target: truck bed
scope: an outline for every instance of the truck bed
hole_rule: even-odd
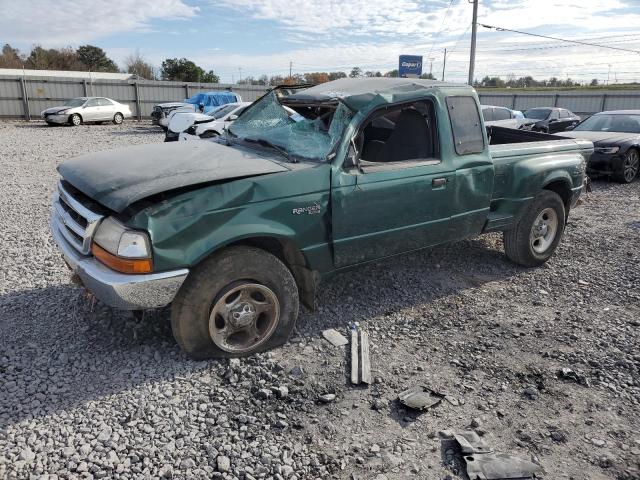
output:
[[[492,158],[499,163],[506,158],[536,155],[567,153],[579,152],[586,156],[593,152],[593,144],[588,141],[572,139],[560,136],[536,132],[499,127],[493,127],[487,127]]]

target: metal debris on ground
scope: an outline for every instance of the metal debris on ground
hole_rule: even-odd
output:
[[[426,411],[439,405],[446,396],[446,395],[435,391],[425,386],[418,386],[405,390],[398,395],[399,402],[405,406],[415,410]]]
[[[353,326],[351,332],[351,380],[352,384],[357,385],[361,383],[369,384],[373,383],[371,368],[369,348],[369,337],[367,332],[362,330],[358,326]]]
[[[334,346],[338,347],[346,345],[348,343],[348,339],[335,329],[327,329],[322,332],[323,337],[328,341]]]
[[[439,433],[444,442],[454,440],[459,446],[466,468],[466,472],[470,480],[503,480],[536,478],[536,474],[543,474],[544,470],[540,465],[517,457],[501,453],[495,453],[487,443],[474,431],[455,431],[447,430]]]

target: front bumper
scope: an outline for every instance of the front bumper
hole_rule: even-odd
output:
[[[51,123],[64,124],[68,122],[68,115],[64,114],[60,114],[62,115],[51,115],[43,116],[44,120],[48,123]]]
[[[126,310],[137,310],[161,307],[168,305],[174,298],[189,273],[189,269],[183,269],[165,272],[135,275],[129,274],[123,274],[112,270],[97,261],[94,257],[81,255],[64,237],[60,229],[65,227],[61,223],[61,218],[54,213],[51,220],[51,233],[69,267],[77,274],[85,287],[104,303],[114,308]]]
[[[614,173],[616,169],[621,165],[623,160],[621,156],[617,154],[611,154],[593,153],[590,157],[587,164],[587,173],[610,175]]]

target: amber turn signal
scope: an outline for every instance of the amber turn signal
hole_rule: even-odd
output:
[[[152,259],[125,259],[114,255],[104,249],[95,243],[93,243],[91,249],[94,256],[102,263],[113,270],[123,273],[135,274],[148,273],[153,271]]]

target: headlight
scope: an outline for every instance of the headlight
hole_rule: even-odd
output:
[[[66,109],[59,111],[55,114],[59,114],[57,115],[67,113],[69,109]]]
[[[92,247],[92,252],[97,259],[112,269],[125,273],[147,273],[152,271],[152,257],[149,238],[145,232],[129,229],[112,217],[108,217],[100,223],[95,235]]]
[[[606,154],[614,154],[618,152],[620,148],[619,146],[611,146],[609,147],[595,147],[594,150],[595,153]]]

